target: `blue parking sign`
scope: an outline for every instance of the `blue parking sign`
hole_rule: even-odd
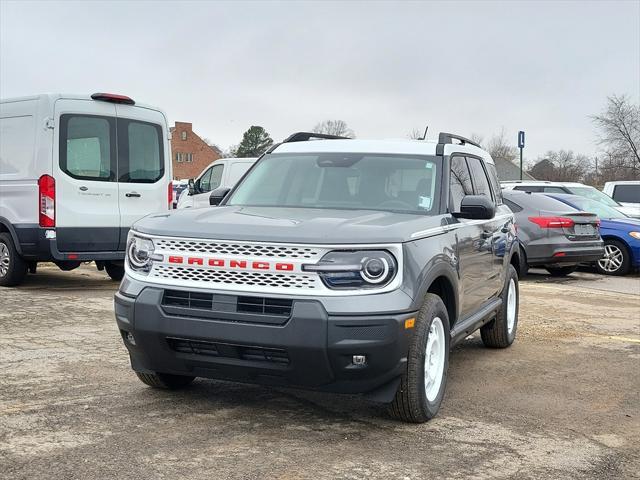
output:
[[[523,131],[519,131],[518,134],[518,148],[524,148],[525,146],[525,132]]]

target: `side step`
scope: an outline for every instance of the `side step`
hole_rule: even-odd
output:
[[[493,315],[502,305],[502,298],[496,298],[469,317],[456,324],[450,333],[451,339],[451,346],[455,345],[479,328],[493,319]]]

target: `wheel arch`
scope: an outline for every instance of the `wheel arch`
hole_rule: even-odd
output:
[[[22,251],[21,246],[14,228],[7,218],[4,217],[0,217],[0,233],[9,233],[12,239],[15,248],[18,254],[22,255]]]
[[[457,287],[459,283],[457,273],[450,264],[442,262],[433,266],[433,267],[424,273],[420,288],[414,300],[416,308],[419,308],[424,298],[425,294],[430,293],[438,295],[442,300],[447,310],[449,317],[450,326],[454,325],[459,316],[459,292]]]

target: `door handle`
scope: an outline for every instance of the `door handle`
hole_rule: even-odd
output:
[[[129,192],[125,194],[125,196],[130,198],[133,197],[141,197],[141,194],[140,194],[136,192]]]

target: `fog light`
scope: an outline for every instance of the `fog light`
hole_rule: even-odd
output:
[[[353,355],[352,358],[352,364],[356,366],[362,366],[366,365],[366,356],[364,355]]]

